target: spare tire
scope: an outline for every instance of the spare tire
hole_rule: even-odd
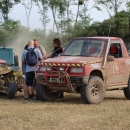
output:
[[[19,66],[18,55],[15,55],[14,58],[14,62],[15,66]]]

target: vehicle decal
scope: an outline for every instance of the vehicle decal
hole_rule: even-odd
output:
[[[126,64],[130,65],[130,59],[126,59]]]
[[[101,60],[96,60],[98,61],[93,61],[81,63],[52,63],[45,62],[41,62],[41,65],[52,66],[79,66],[77,67],[82,66],[83,66],[87,64],[95,64],[103,61]],[[78,58],[73,58],[73,59],[77,59]],[[65,60],[63,61],[65,62]],[[72,57],[71,59],[72,60]],[[68,60],[68,59],[67,58],[67,60]],[[69,59],[69,60],[70,60],[70,59]]]
[[[71,57],[67,58],[60,60],[60,62],[68,62],[75,59],[78,59],[80,57]]]
[[[97,63],[93,64],[90,65],[95,69],[96,68],[100,68],[100,65]]]
[[[81,63],[86,63],[88,61],[83,60],[85,61],[78,61]]]
[[[113,74],[117,74],[119,70],[118,62],[117,64],[116,62],[113,66]]]

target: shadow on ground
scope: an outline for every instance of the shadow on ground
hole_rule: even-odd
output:
[[[58,103],[73,104],[85,104],[80,95],[81,94],[74,94],[70,93],[72,94],[65,93],[64,96],[64,98],[58,99],[54,101],[50,102],[51,103],[56,103],[60,104]],[[123,92],[119,91],[114,92],[112,91],[113,92],[108,92],[107,94],[107,91],[105,97],[104,101],[112,100],[116,101],[114,100],[126,100],[125,96],[124,96]],[[23,97],[23,93],[20,93],[16,94],[15,99],[12,100],[20,101],[24,102],[25,101]],[[11,99],[8,99],[8,95],[1,93],[0,94],[0,99],[9,100]],[[36,100],[35,97],[33,101],[36,103],[38,102],[39,104],[39,102],[43,103],[47,103],[47,102]]]

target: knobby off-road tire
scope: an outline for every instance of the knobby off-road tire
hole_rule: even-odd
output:
[[[130,78],[128,82],[128,87],[126,88],[124,88],[124,94],[126,98],[126,99],[130,100]]]
[[[19,66],[19,64],[18,55],[16,55],[15,54],[14,59],[15,66]]]
[[[88,82],[88,84],[84,85],[81,89],[81,96],[84,102],[88,104],[95,104],[99,103],[104,99],[105,93],[105,86],[103,81],[100,77],[96,76],[93,76]]]
[[[15,97],[16,90],[15,89],[15,83],[14,82],[10,82],[9,85],[9,89],[8,98],[10,99],[14,99]]]
[[[51,89],[48,89],[50,88],[44,85],[42,85],[38,83],[36,85],[36,94],[39,99],[43,101],[53,101],[57,99],[59,94],[59,92],[52,92]]]

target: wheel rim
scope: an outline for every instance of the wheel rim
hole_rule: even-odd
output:
[[[100,97],[102,91],[101,86],[102,85],[98,82],[93,82],[90,87],[90,91],[91,97],[96,99]]]

